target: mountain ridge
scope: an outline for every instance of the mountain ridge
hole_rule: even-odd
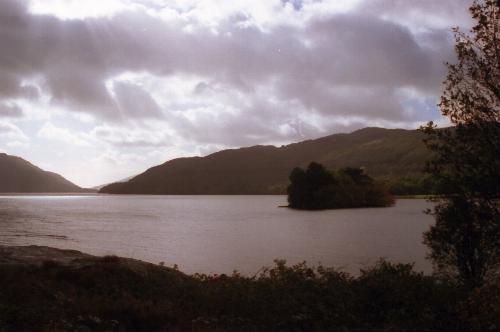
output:
[[[46,171],[26,160],[20,157],[9,155],[5,153],[0,153],[0,193],[65,193],[88,192],[90,191],[74,184],[57,173]]]
[[[422,174],[425,161],[431,155],[422,142],[423,134],[417,130],[391,129],[371,127],[357,130],[351,133],[334,134],[316,139],[307,140],[278,147],[270,145],[262,145],[222,150],[203,157],[188,157],[173,159],[153,167],[123,183],[114,183],[102,188],[100,193],[122,194],[283,194],[286,187],[290,171],[297,166],[304,167],[312,161],[320,162],[328,168],[335,169],[348,166],[365,168],[368,174],[377,177],[404,176],[418,176]]]

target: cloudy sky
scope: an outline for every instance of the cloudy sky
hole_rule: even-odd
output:
[[[0,151],[20,156],[45,169],[57,172],[81,186],[93,186],[123,178],[175,157],[207,154],[221,149],[259,144],[283,144],[369,126],[413,128],[428,120],[442,120],[436,107],[446,69],[442,63],[454,60],[451,26],[470,27],[467,0],[142,0],[0,0]]]

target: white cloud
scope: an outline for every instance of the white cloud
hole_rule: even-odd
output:
[[[51,140],[60,141],[67,144],[78,146],[91,146],[90,138],[91,139],[88,135],[80,133],[76,134],[65,128],[56,127],[56,126],[49,122],[46,122],[43,126],[38,132],[37,136],[44,139]]]
[[[3,144],[3,150],[8,150],[9,152],[14,151],[14,152],[19,149],[27,149],[30,145],[30,139],[20,128],[13,124],[5,121],[0,120],[0,147],[1,149]]]
[[[69,19],[80,19],[112,16],[117,13],[128,9],[126,1],[116,0],[53,0],[30,0],[29,7],[30,13],[37,15],[53,15],[56,17],[64,20]]]
[[[24,134],[22,130],[20,129],[15,125],[11,123],[3,121],[0,121],[0,137],[10,139],[14,139],[24,141],[29,141],[28,137]]]
[[[151,128],[135,127],[116,127],[104,125],[95,127],[91,132],[90,135],[96,140],[107,143],[114,146],[125,147],[148,147],[167,146],[172,144],[172,139],[167,132],[158,127],[153,130]]]
[[[21,141],[15,140],[17,141],[13,141],[6,143],[6,145],[7,147],[16,149],[19,148],[25,149],[31,146],[30,145],[27,141]]]
[[[39,161],[49,164],[53,147],[66,156],[59,169],[85,184],[92,183],[96,175],[78,175],[79,163],[95,162],[94,173],[112,177],[114,163],[130,173],[176,156],[210,153],[218,149],[259,144],[282,144],[367,126],[415,127],[423,120],[440,120],[436,107],[446,69],[442,63],[453,58],[453,43],[448,28],[457,25],[470,25],[467,10],[469,0],[258,0],[81,0],[1,0],[0,8],[0,145],[10,150],[23,149],[23,155],[36,155]]]

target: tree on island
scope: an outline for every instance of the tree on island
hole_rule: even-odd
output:
[[[360,168],[344,168],[334,173],[329,172],[320,164],[312,162],[306,170],[297,167],[291,171],[290,178],[290,184],[287,188],[289,207],[297,209],[313,210],[328,209],[362,207],[378,207],[389,206],[393,204],[394,200],[385,187],[377,183]]]
[[[445,81],[445,88],[439,104],[442,114],[450,119],[453,127],[445,129],[439,129],[431,122],[421,129],[427,134],[426,144],[436,157],[427,164],[427,170],[441,186],[440,192],[446,193],[436,198],[437,204],[432,212],[435,216],[436,222],[424,236],[424,242],[431,250],[430,257],[439,271],[456,276],[465,285],[470,288],[481,286],[490,276],[500,272],[500,218],[499,209],[500,187],[500,1],[496,0],[475,1],[469,10],[476,21],[470,35],[461,32],[458,28],[453,29],[456,41],[455,49],[458,57],[457,64],[447,64],[449,72]]]

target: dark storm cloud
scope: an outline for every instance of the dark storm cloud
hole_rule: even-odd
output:
[[[220,22],[215,33],[201,25],[186,30],[187,24],[179,21],[166,22],[141,11],[128,11],[109,17],[80,20],[61,20],[53,16],[29,14],[26,1],[2,0],[0,4],[0,98],[38,99],[38,90],[22,82],[37,77],[41,90],[50,96],[51,103],[72,111],[87,112],[109,121],[161,118],[179,132],[195,141],[243,145],[251,142],[293,139],[313,135],[315,126],[305,123],[300,131],[296,123],[307,116],[349,116],[365,119],[363,125],[367,125],[373,120],[411,122],[421,118],[403,111],[406,102],[403,87],[426,97],[438,95],[445,68],[442,63],[453,55],[448,29],[440,27],[458,25],[453,19],[462,15],[465,1],[425,1],[369,0],[350,13],[328,15],[310,19],[303,26],[280,24],[265,31],[246,23],[248,17],[241,15],[232,16]],[[162,78],[182,74],[203,77],[194,90],[197,94],[210,93],[207,81],[224,85],[228,90],[245,95],[246,105],[233,98],[233,107],[240,111],[189,118],[180,112],[160,107],[148,90],[134,83],[114,81],[112,90],[107,82],[126,72],[142,72]],[[416,33],[413,28],[383,16],[395,17],[408,15],[412,10],[419,15],[442,13],[434,18],[440,22]],[[284,1],[292,4],[296,11],[305,10],[307,3],[300,1]],[[291,99],[297,107],[295,114],[286,108]],[[280,124],[296,130],[275,131]],[[335,130],[340,125],[332,124],[325,130]],[[262,89],[270,91],[268,96],[262,96]]]
[[[20,107],[16,105],[12,105],[0,104],[0,119],[4,117],[12,117],[17,118],[15,117],[20,117],[23,115],[23,111]]]
[[[161,109],[148,92],[136,85],[124,82],[119,82],[114,84],[113,91],[116,97],[117,104],[123,116],[127,116],[133,118],[145,118],[149,117],[154,118],[158,118],[162,117]]]

